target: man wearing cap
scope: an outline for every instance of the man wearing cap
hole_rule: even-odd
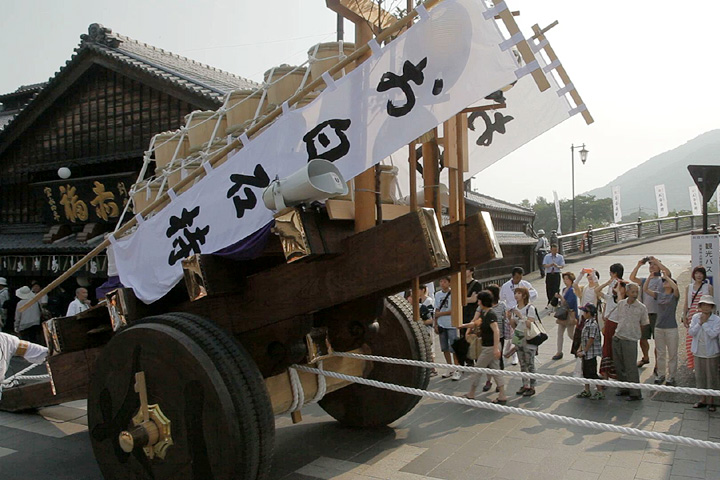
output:
[[[44,338],[41,325],[41,312],[39,304],[36,302],[22,312],[22,307],[29,303],[35,296],[31,289],[27,285],[16,290],[16,296],[21,300],[17,305],[15,316],[15,332],[19,335],[21,339],[41,345],[44,345]]]
[[[631,283],[626,286],[626,298],[617,303],[617,321],[618,325],[613,338],[613,359],[619,381],[639,383],[639,372],[636,364],[638,347],[638,343],[642,336],[642,327],[649,324],[648,312],[644,304],[638,301],[639,288],[637,284]],[[617,392],[617,396],[628,395],[627,400],[642,400],[640,389],[622,389]]]
[[[0,328],[1,330],[7,321],[7,317],[8,313],[5,307],[5,302],[10,299],[10,295],[9,290],[7,286],[7,282],[4,277],[0,277]]]
[[[47,356],[48,350],[46,347],[18,339],[17,337],[4,333],[0,333],[0,384],[4,379],[13,356],[22,356],[29,362],[38,364],[43,362]],[[0,388],[0,399],[2,395],[2,388]]]
[[[545,256],[550,250],[550,245],[547,238],[545,236],[545,232],[543,229],[539,229],[537,233],[538,235],[538,240],[534,249],[536,253],[537,262],[539,267],[541,278],[545,278],[545,270],[543,266],[543,260]]]

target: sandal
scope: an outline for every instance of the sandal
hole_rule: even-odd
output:
[[[505,399],[501,400],[496,398],[496,399],[491,402],[491,403],[501,405],[506,405],[507,401],[507,399]]]
[[[516,393],[516,395],[523,395],[528,388],[529,387],[522,386]]]
[[[468,394],[464,394],[460,396],[467,399],[475,399],[475,397],[473,396],[469,396]]]
[[[534,388],[528,388],[523,394],[523,396],[528,397],[533,395],[536,393]]]
[[[705,408],[707,405],[705,403],[701,402],[696,402],[692,407],[693,408],[698,409]]]
[[[489,381],[483,386],[482,391],[485,392],[489,391],[492,385],[493,384]]]
[[[637,364],[637,368],[640,368],[650,363],[649,360],[650,359],[641,359]]]
[[[716,406],[714,404],[710,404],[708,407],[708,412],[715,412],[716,410]]]
[[[575,398],[590,398],[592,395],[590,391],[584,390],[575,396],[577,397]]]

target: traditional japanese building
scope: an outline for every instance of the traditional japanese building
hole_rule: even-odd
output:
[[[488,263],[476,269],[474,277],[484,284],[503,282],[510,278],[511,269],[516,266],[521,266],[529,273],[534,267],[533,261],[534,257],[533,250],[537,240],[531,235],[535,212],[531,209],[526,208],[485,195],[475,191],[465,190],[466,215],[470,216],[484,210],[490,214],[497,237],[503,252],[503,258]]]
[[[12,288],[18,288],[33,279],[46,284],[91,249],[106,231],[114,227],[128,199],[128,191],[136,179],[151,138],[156,133],[179,128],[184,122],[184,116],[193,110],[219,109],[227,92],[242,88],[258,88],[256,83],[115,33],[99,24],[92,24],[72,56],[47,83],[21,87],[0,97],[0,276],[7,277]],[[98,257],[77,275],[76,282],[87,286],[106,276],[106,258]]]

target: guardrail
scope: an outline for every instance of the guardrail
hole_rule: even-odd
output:
[[[680,216],[676,216],[657,219],[645,220],[629,223],[594,229],[590,228],[585,231],[576,232],[559,236],[560,248],[564,255],[576,253],[592,253],[593,249],[626,242],[643,238],[657,237],[662,235],[676,232],[689,231],[702,228],[702,215],[686,215]],[[720,225],[720,213],[709,213],[708,218],[708,224]]]

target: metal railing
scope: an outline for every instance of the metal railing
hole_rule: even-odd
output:
[[[591,253],[595,249],[639,239],[655,237],[671,233],[701,229],[703,222],[702,215],[685,215],[677,216],[646,220],[639,219],[635,222],[593,229],[562,235],[558,237],[560,244],[561,252],[565,255],[576,253]],[[708,225],[720,225],[720,213],[709,213],[708,218]]]

